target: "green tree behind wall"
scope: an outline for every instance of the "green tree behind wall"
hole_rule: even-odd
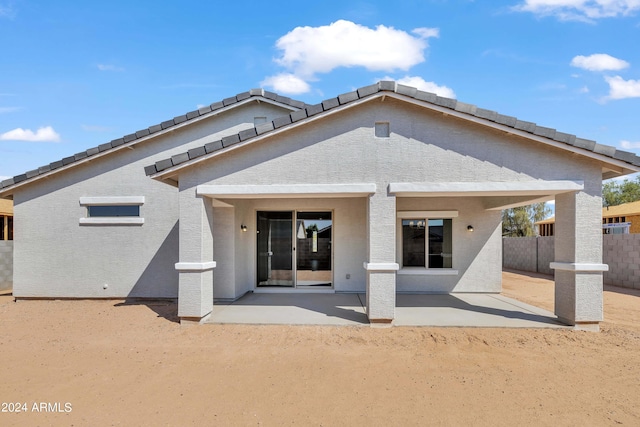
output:
[[[504,210],[502,214],[502,220],[503,236],[510,237],[523,237],[536,235],[534,223],[547,218],[551,214],[551,210],[544,202],[531,205]]]
[[[636,176],[635,180],[630,180],[626,179],[621,182],[612,180],[604,183],[602,192],[603,206],[614,206],[640,200],[640,176]]]

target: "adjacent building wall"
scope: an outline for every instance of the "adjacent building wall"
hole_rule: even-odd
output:
[[[609,265],[609,271],[604,272],[603,278],[604,284],[629,288],[640,289],[640,234],[627,234],[625,235],[603,235],[603,263]],[[554,274],[549,267],[550,262],[554,261],[555,236],[548,237],[537,237],[503,238],[503,267],[524,271],[538,272],[545,274]]]

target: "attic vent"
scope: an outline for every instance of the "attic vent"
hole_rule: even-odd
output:
[[[388,138],[390,135],[390,131],[389,122],[376,122],[375,125],[375,137],[382,138]]]

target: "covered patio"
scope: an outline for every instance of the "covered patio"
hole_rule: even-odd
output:
[[[544,328],[569,328],[558,321],[554,314],[545,310],[499,294],[475,293],[461,293],[457,294],[397,294],[393,326],[473,327]],[[213,312],[206,323],[217,324],[266,324],[368,326],[369,322],[366,313],[366,298],[364,293],[305,294],[301,293],[248,293],[236,301],[216,303]]]

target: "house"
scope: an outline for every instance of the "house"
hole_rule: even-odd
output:
[[[602,208],[602,230],[603,234],[635,234],[640,233],[640,201],[637,201],[614,206],[609,206]],[[535,224],[538,228],[538,232],[540,236],[554,236],[555,216],[548,219],[536,222]]]
[[[383,81],[310,106],[260,89],[251,90],[2,182],[0,197],[13,198],[16,218],[14,294],[17,298],[48,297],[106,298],[137,297],[178,297],[178,315],[183,322],[202,322],[212,313],[214,299],[235,299],[248,292],[300,292],[312,299],[317,292],[365,292],[367,316],[372,323],[394,320],[396,293],[501,292],[501,209],[555,199],[558,222],[555,263],[556,315],[567,324],[588,328],[602,320],[602,236],[599,230],[602,180],[640,171],[640,159],[631,153],[389,81]]]
[[[13,205],[11,201],[4,199],[0,199],[0,241],[13,240]]]

